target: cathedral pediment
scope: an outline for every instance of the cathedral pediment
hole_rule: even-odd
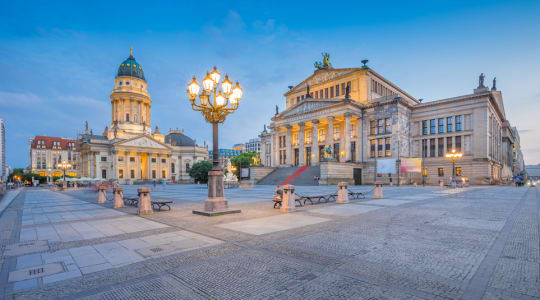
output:
[[[170,150],[170,148],[169,147],[150,137],[146,135],[140,135],[142,136],[135,137],[131,139],[115,143],[115,147],[127,147],[148,148],[166,150]]]
[[[360,68],[347,68],[345,69],[330,69],[318,70],[312,75],[302,82],[293,88],[288,91],[285,95],[297,92],[306,89],[307,85],[312,86],[328,81],[332,80],[351,73],[360,70]]]

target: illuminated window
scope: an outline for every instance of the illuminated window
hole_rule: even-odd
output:
[[[385,155],[386,157],[390,157],[391,155],[391,149],[390,138],[385,138]]]
[[[376,140],[374,139],[373,138],[370,142],[370,157],[373,158],[375,157],[375,152]]]
[[[131,169],[130,174],[131,178],[134,179],[135,177],[135,170],[133,169]]]
[[[376,121],[375,120],[371,120],[370,123],[370,133],[371,135],[375,135],[376,133],[376,123],[375,123]]]
[[[456,176],[461,176],[462,174],[462,168],[460,167],[456,167],[456,168],[455,172]]]
[[[438,176],[440,177],[444,177],[444,168],[438,168]]]
[[[122,179],[123,179],[124,174],[123,173],[123,169],[119,169],[119,178]]]
[[[162,178],[165,179],[166,177],[166,171],[164,170],[162,170]]]
[[[385,133],[391,133],[391,125],[390,118],[385,118]]]
[[[378,157],[382,157],[383,155],[383,140],[384,139],[381,138],[377,139],[377,155]]]

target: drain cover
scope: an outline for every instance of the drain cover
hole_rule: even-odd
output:
[[[170,245],[166,244],[162,244],[164,245],[155,245],[150,247],[142,248],[135,251],[137,252],[144,257],[149,257],[165,255],[170,252],[175,250],[175,248]]]
[[[158,247],[156,248],[152,248],[149,250],[155,253],[163,251],[163,249]]]
[[[13,282],[31,279],[55,274],[59,273],[64,272],[64,266],[60,263],[51,263],[53,264],[48,264],[37,266],[22,269],[14,271],[9,273],[9,277],[8,281]]]

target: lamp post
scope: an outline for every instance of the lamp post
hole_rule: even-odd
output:
[[[238,109],[239,101],[241,99],[243,92],[237,81],[235,87],[226,75],[221,84],[221,89],[219,89],[221,75],[214,66],[212,73],[207,73],[205,78],[202,81],[203,88],[201,93],[201,88],[194,76],[192,81],[188,85],[187,93],[193,110],[200,111],[207,122],[212,124],[213,138],[213,153],[212,157],[213,165],[212,169],[208,174],[208,197],[205,203],[205,212],[218,212],[227,210],[227,201],[224,195],[224,187],[223,172],[219,163],[218,132],[218,124],[224,122],[228,114],[232,113]]]
[[[446,153],[445,156],[448,159],[452,162],[452,177],[455,177],[455,163],[461,159],[463,155],[461,152],[456,152],[456,150],[452,148],[451,152]]]
[[[67,162],[68,161],[64,161],[62,162],[57,164],[57,168],[63,170],[63,188],[67,188],[66,177],[65,179],[66,170],[68,170],[72,168],[72,165]]]

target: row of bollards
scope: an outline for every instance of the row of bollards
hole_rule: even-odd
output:
[[[281,205],[280,211],[285,213],[292,212],[296,210],[295,201],[295,185],[285,185],[283,188],[283,197]],[[336,203],[341,204],[345,204],[349,202],[348,182],[339,182],[338,187],[337,198]],[[376,181],[375,186],[373,199],[383,199],[382,183]]]
[[[152,205],[151,206],[150,188],[139,188],[137,190],[139,199],[138,202],[138,215],[149,215],[153,214]],[[125,206],[123,195],[123,189],[120,187],[113,187],[113,194],[114,195],[113,202],[113,208],[124,208]],[[100,186],[98,192],[98,204],[105,204],[107,201],[106,194],[108,188]]]

